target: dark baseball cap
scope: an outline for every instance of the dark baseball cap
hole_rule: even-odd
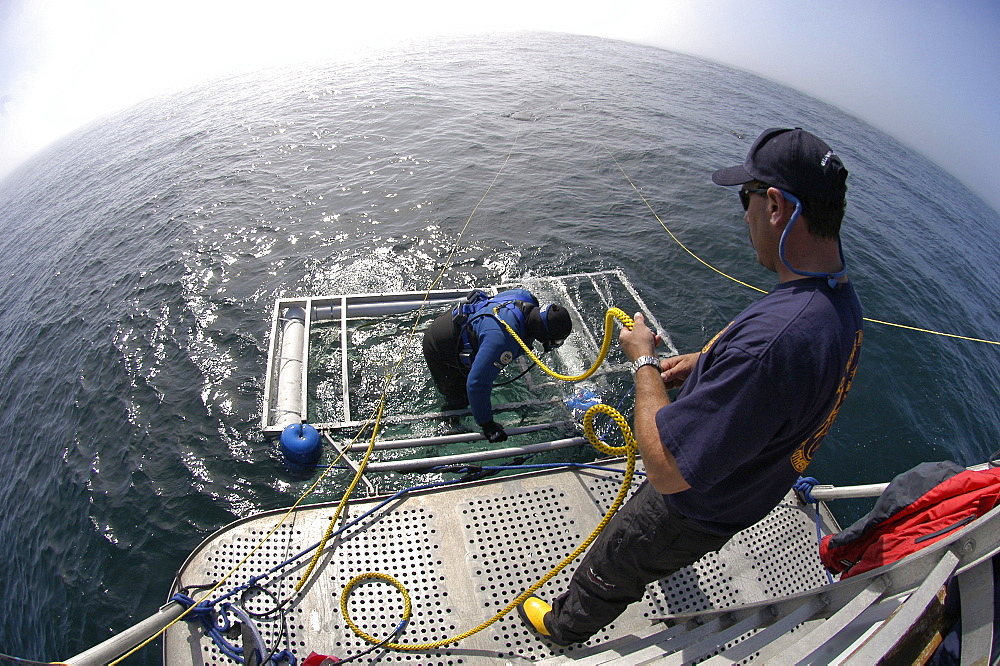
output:
[[[840,159],[826,143],[812,134],[800,128],[788,129],[773,128],[764,131],[754,142],[743,164],[715,171],[712,176],[713,183],[725,186],[741,185],[755,180],[786,191],[799,197],[828,201],[843,201],[846,194],[846,180],[848,173]]]

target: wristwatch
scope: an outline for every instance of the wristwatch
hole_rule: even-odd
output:
[[[655,365],[659,371],[660,363],[657,357],[649,355],[643,355],[638,358],[632,363],[631,370],[633,377],[634,378],[639,368],[640,368],[646,365]]]

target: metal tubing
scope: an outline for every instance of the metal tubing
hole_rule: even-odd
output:
[[[159,609],[156,613],[121,633],[65,661],[69,666],[101,666],[109,663],[118,657],[141,644],[181,616],[186,608],[176,601],[171,601]]]
[[[270,335],[265,379],[264,398],[261,420],[261,428],[266,432],[272,424],[272,411],[274,404],[274,393],[276,380],[275,373],[276,351],[278,347],[278,338],[280,310],[276,301],[272,315],[271,335]]]
[[[519,447],[514,447],[428,458],[399,460],[371,463],[366,466],[366,472],[413,471],[437,466],[459,464],[530,454],[582,445],[588,443],[585,437],[575,437]]]
[[[276,414],[275,423],[279,429],[293,423],[301,422],[304,415],[302,397],[304,370],[305,329],[306,312],[303,308],[293,307],[285,310],[280,343],[281,355],[279,359]]]
[[[433,308],[455,300],[454,296],[439,300],[420,300],[374,303],[347,303],[346,310],[346,317],[350,318],[363,317],[374,317],[398,314],[415,310],[425,306]],[[314,305],[312,312],[313,320],[320,321],[340,320],[342,316],[342,308],[338,305]]]
[[[839,499],[846,499],[870,497],[879,497],[889,485],[887,482],[880,484],[873,484],[836,487],[828,485],[817,485],[811,489],[811,494],[816,500],[825,501]]]
[[[480,433],[474,432],[408,439],[381,441],[375,443],[373,450],[388,450],[454,443],[463,443],[481,440],[486,438]],[[558,422],[529,426],[504,428],[508,435],[516,435],[534,432],[555,427],[567,426],[570,422]],[[356,443],[347,448],[348,452],[362,452],[368,449],[369,443]]]

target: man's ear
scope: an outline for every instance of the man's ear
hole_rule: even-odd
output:
[[[786,225],[795,209],[795,205],[786,199],[778,188],[772,187],[766,192],[768,210],[770,217],[771,224],[776,226],[779,231],[783,231]]]

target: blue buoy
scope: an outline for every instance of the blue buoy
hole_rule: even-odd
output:
[[[286,461],[295,465],[315,465],[318,461],[322,452],[321,440],[318,431],[311,425],[304,423],[293,423],[284,428],[280,437],[281,451]]]

